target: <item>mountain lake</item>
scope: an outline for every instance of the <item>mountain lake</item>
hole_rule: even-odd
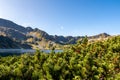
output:
[[[0,49],[0,56],[14,55],[18,55],[26,53],[33,54],[37,51],[34,49]],[[49,53],[53,50],[39,50],[46,53]],[[59,52],[63,52],[63,50],[55,50],[54,49],[55,53]]]

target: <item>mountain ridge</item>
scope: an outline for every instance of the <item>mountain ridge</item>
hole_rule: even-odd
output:
[[[34,47],[37,48],[49,48],[53,46],[59,47],[63,45],[74,44],[79,40],[82,38],[86,37],[84,36],[75,36],[77,37],[71,36],[62,36],[54,35],[50,35],[46,32],[37,28],[33,29],[32,27],[26,27],[26,28],[23,26],[17,24],[12,21],[0,18],[0,35],[8,37],[11,39],[13,39],[15,41],[22,43],[28,44],[32,46],[34,49]],[[94,39],[102,37],[103,38],[105,38],[111,35],[107,34],[108,33],[102,33],[94,36],[88,36],[88,39],[93,39],[94,37]]]

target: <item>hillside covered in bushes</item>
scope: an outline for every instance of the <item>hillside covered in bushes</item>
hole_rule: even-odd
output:
[[[33,55],[28,54],[24,54],[19,56],[14,56],[0,57],[0,80],[10,80],[8,79],[15,80],[39,80],[37,79],[44,80],[119,80],[120,78],[120,36],[115,36],[117,37],[110,38],[106,40],[93,42],[94,43],[88,43],[87,37],[78,42],[77,44],[73,45],[72,45],[63,52],[59,53],[55,53],[54,50],[49,54],[44,53],[37,50],[35,54]]]

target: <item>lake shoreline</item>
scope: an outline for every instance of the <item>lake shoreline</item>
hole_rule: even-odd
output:
[[[30,54],[34,54],[37,50],[38,49],[34,50],[36,49],[0,49],[0,56],[3,55],[19,55],[27,53],[28,54],[29,53]],[[45,50],[38,50],[40,51],[45,53],[49,53],[53,50],[47,50],[43,49]],[[54,49],[55,53],[59,52],[63,52],[63,50],[55,50]]]

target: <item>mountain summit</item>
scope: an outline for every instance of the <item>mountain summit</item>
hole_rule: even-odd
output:
[[[51,47],[54,46],[59,47],[63,45],[70,44],[74,44],[80,39],[84,37],[85,36],[79,36],[75,37],[71,36],[63,37],[65,36],[50,35],[44,31],[41,30],[37,28],[34,29],[30,27],[26,27],[26,28],[23,26],[17,24],[9,20],[4,19],[0,18],[0,35],[5,36],[3,37],[7,37],[13,40],[14,41],[18,42],[22,44],[27,44],[31,46],[33,48],[41,48],[39,49],[43,48],[46,49]],[[91,38],[95,38],[104,37],[104,38],[109,36],[111,36],[106,33],[103,33],[98,35],[87,37],[91,39]]]

